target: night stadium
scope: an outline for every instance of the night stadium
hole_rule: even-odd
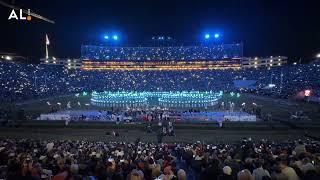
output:
[[[245,180],[285,179],[289,180],[320,179],[320,26],[314,24],[318,19],[316,3],[310,2],[304,4],[292,2],[263,1],[245,2],[178,1],[104,2],[96,1],[40,2],[0,1],[1,33],[0,54],[0,179],[54,179],[159,180]],[[305,12],[298,18],[294,15],[297,10]],[[226,9],[228,13],[223,13],[220,9]]]
[[[118,47],[98,46],[86,45],[81,47],[81,54],[84,61],[82,67],[85,70],[189,70],[222,69],[227,69],[229,68],[240,69],[240,60],[242,56],[243,50],[242,44],[217,44],[215,45],[195,46],[191,46],[147,47]]]

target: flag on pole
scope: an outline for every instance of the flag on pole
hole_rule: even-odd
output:
[[[46,35],[46,45],[49,45],[50,43],[47,33]]]
[[[70,100],[67,104],[67,108],[70,109],[71,109],[71,107]]]

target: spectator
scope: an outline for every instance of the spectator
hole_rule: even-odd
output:
[[[241,171],[237,174],[237,180],[253,180],[253,178],[249,170],[247,169],[245,169]]]
[[[293,168],[288,166],[287,159],[285,156],[282,156],[278,161],[279,166],[281,170],[281,173],[285,175],[288,179],[289,180],[299,180],[299,178],[296,173],[296,172]]]
[[[228,166],[224,166],[222,170],[223,170],[223,174],[219,177],[219,180],[230,180],[234,179],[232,176],[232,169]]]
[[[267,176],[268,177],[270,178],[270,175],[268,171],[267,170],[263,168],[263,163],[261,161],[257,161],[255,165],[256,169],[254,169],[252,175],[255,180],[263,180],[263,178]]]
[[[299,139],[298,144],[295,148],[294,150],[297,156],[298,154],[298,157],[301,153],[305,153],[306,151],[305,146],[301,140],[300,141]]]
[[[145,143],[139,140],[135,143],[125,142],[100,142],[79,140],[75,141],[67,140],[52,140],[49,142],[41,140],[29,139],[10,139],[0,138],[0,177],[6,179],[37,179],[41,178],[54,179],[121,179],[119,180],[132,179],[147,180],[156,178],[185,180],[186,179],[220,180],[225,179],[229,180],[242,179],[249,180],[253,179],[262,180],[270,179],[269,171],[271,174],[271,179],[280,180],[317,179],[320,175],[318,153],[320,153],[320,143],[317,141],[304,141],[306,152],[299,155],[289,155],[295,147],[294,141],[276,142],[266,140],[253,142],[253,140],[247,141],[242,140],[238,143],[226,144],[217,143],[215,144],[207,144],[199,142],[185,144],[181,143],[171,144],[161,143],[163,144]],[[175,152],[180,149],[182,159],[176,157],[179,155]],[[259,147],[262,151],[254,151]],[[250,168],[254,168],[251,176]]]

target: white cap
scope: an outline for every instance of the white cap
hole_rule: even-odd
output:
[[[232,171],[232,170],[229,166],[225,166],[224,168],[223,166],[223,173],[229,175],[231,175]]]

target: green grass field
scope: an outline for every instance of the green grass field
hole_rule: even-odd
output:
[[[287,124],[276,121],[266,122],[262,121],[258,122],[231,122],[225,123],[223,129],[214,123],[190,123],[185,122],[179,123],[175,123],[176,137],[165,137],[163,142],[194,142],[199,140],[206,142],[234,142],[239,140],[243,137],[251,137],[255,140],[264,139],[270,139],[276,141],[281,141],[291,139],[305,139],[305,132],[315,137],[320,137],[320,116],[319,105],[300,101],[293,101],[254,96],[249,94],[243,94],[238,98],[226,95],[221,99],[219,103],[233,101],[238,111],[242,103],[246,103],[246,107],[249,109],[260,106],[262,114],[271,113],[274,120],[289,120],[290,114],[302,109],[309,117],[313,121],[301,122],[294,122],[295,129]],[[3,138],[25,138],[48,139],[70,139],[77,140],[81,139],[92,140],[115,141],[133,141],[139,137],[144,141],[151,142],[157,142],[156,132],[147,135],[144,124],[125,124],[117,125],[113,123],[91,122],[72,122],[68,128],[64,127],[64,122],[60,121],[43,121],[27,120],[25,121],[20,121],[19,127],[0,127],[0,136]],[[33,100],[15,104],[2,104],[1,109],[10,109],[14,112],[24,110],[27,115],[33,115],[36,117],[43,113],[48,113],[51,107],[47,103],[47,102],[63,110],[67,110],[67,103],[70,102],[72,110],[97,109],[106,109],[108,108],[96,107],[91,105],[85,106],[90,103],[90,96],[83,96],[77,97],[74,95],[67,95],[38,100]],[[120,133],[120,137],[107,136],[105,132],[110,132],[114,130]],[[217,110],[217,106],[206,109],[214,111]],[[61,107],[56,104],[61,102]],[[81,106],[77,105],[79,101]]]
[[[142,129],[116,129],[107,127],[98,129],[86,128],[31,128],[0,128],[0,136],[3,138],[29,138],[45,140],[55,139],[74,140],[106,141],[119,141],[134,142],[139,137],[142,141],[149,142],[157,142],[157,138],[156,133],[146,133],[146,131]],[[275,141],[284,141],[290,139],[296,140],[301,139],[306,139],[305,135],[305,131],[299,130],[238,130],[232,129],[228,130],[224,129],[209,130],[191,129],[176,129],[176,136],[172,137],[164,137],[163,141],[169,143],[179,142],[190,143],[198,141],[213,143],[223,142],[224,143],[230,143],[238,141],[244,137],[250,137],[254,140],[267,139]],[[106,135],[106,132],[110,132],[115,129],[121,135],[117,137]],[[315,136],[319,137],[319,131],[313,131],[307,132]]]
[[[302,110],[311,120],[315,122],[320,121],[320,104],[314,104],[301,101],[293,101],[281,99],[277,99],[266,97],[257,96],[248,94],[243,94],[238,98],[225,94],[219,101],[220,105],[222,101],[227,102],[231,101],[235,103],[236,110],[240,109],[242,103],[245,103],[247,109],[251,109],[257,107],[257,106],[261,108],[261,113],[264,114],[271,113],[274,120],[275,119],[284,120],[288,120],[291,114],[297,111]],[[90,95],[86,96],[79,95],[81,96],[77,97],[74,95],[67,95],[65,96],[51,97],[46,99],[38,100],[33,100],[15,104],[10,104],[2,105],[2,108],[10,108],[14,110],[23,109],[27,114],[32,115],[36,115],[38,116],[42,113],[46,113],[50,111],[50,106],[46,103],[48,102],[62,110],[67,110],[67,103],[70,102],[71,110],[88,109],[109,109],[107,108],[99,107],[90,105],[89,107],[84,104],[90,104]],[[212,107],[207,109],[213,111],[217,110],[217,107]],[[57,103],[61,103],[61,106],[58,106]],[[81,106],[77,105],[80,101]],[[254,102],[257,105],[253,105]]]

